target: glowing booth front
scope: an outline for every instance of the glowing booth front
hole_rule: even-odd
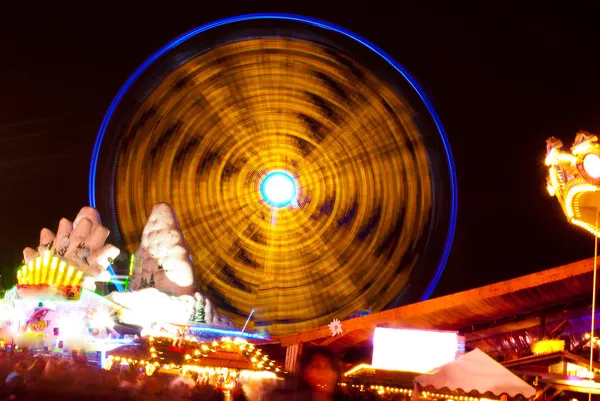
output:
[[[135,371],[142,371],[146,376],[163,375],[194,376],[195,381],[228,390],[232,389],[237,385],[242,385],[252,394],[252,389],[265,383],[273,383],[281,371],[276,362],[263,353],[261,349],[243,339],[224,337],[219,340],[201,342],[194,338],[184,339],[177,337],[161,337],[147,336],[137,339],[134,343],[117,348],[108,353],[108,359],[104,366],[105,370],[120,369],[131,369]]]
[[[373,352],[371,364],[360,364],[353,367],[344,374],[344,386],[360,389],[369,388],[380,393],[397,393],[412,396],[413,379],[419,374],[430,371],[453,360],[464,351],[464,341],[456,332],[430,331],[407,329],[394,329],[377,327],[373,337]]]
[[[0,303],[0,326],[7,335],[6,341],[21,347],[27,347],[35,349],[44,347],[58,351],[69,350],[102,351],[104,340],[109,337],[118,338],[118,333],[114,331],[114,323],[112,315],[117,309],[116,305],[91,291],[74,286],[56,287],[44,285],[32,286],[20,284],[14,287],[6,293],[5,297]]]

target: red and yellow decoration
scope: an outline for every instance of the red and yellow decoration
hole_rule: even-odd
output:
[[[80,286],[68,285],[52,286],[48,284],[39,284],[35,285],[23,284],[17,284],[18,294],[20,298],[52,298],[61,300],[76,301],[80,300],[82,290]]]
[[[52,255],[51,251],[46,251],[41,255],[21,267],[17,272],[18,285],[33,285],[68,286],[77,287],[80,283],[84,275],[82,271],[64,261],[58,255]]]

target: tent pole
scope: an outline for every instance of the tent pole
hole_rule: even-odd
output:
[[[590,373],[594,373],[593,366],[593,353],[595,342],[595,317],[596,295],[596,284],[597,268],[598,246],[598,235],[594,235],[595,239],[594,250],[593,275],[592,307],[591,325],[590,340],[590,367],[589,369]],[[596,210],[596,223],[595,227],[598,227],[598,220],[599,212],[597,207]],[[592,397],[591,388],[588,395],[588,400],[591,401]]]

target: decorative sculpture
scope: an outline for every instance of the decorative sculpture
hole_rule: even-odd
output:
[[[144,228],[139,246],[135,253],[136,264],[133,272],[131,289],[141,289],[144,282],[147,287],[153,287],[169,295],[192,295],[194,291],[193,265],[182,233],[177,222],[173,209],[167,203],[160,203],[154,206]]]
[[[133,292],[113,292],[106,297],[122,306],[121,321],[150,328],[156,322],[183,325],[189,324],[192,315],[196,322],[225,327],[233,327],[231,320],[221,315],[211,301],[204,295],[195,291],[193,265],[182,233],[178,226],[174,211],[167,203],[155,204],[142,234],[140,245],[135,253],[131,288]],[[72,224],[67,218],[61,220],[56,234],[45,228],[41,231],[40,242],[37,250],[29,248],[24,249],[25,264],[18,272],[18,282],[23,291],[41,285],[50,290],[62,289],[74,292],[78,285],[95,291],[95,282],[110,281],[109,265],[119,254],[120,250],[112,245],[104,245],[110,231],[102,226],[98,212],[90,207],[83,207]]]
[[[110,231],[102,226],[98,212],[90,207],[84,207],[80,211],[73,222],[63,218],[59,223],[58,229],[56,234],[46,228],[41,230],[40,243],[37,249],[25,248],[23,252],[25,264],[19,274],[19,284],[77,285],[82,278],[82,287],[95,290],[95,282],[105,282],[110,280],[110,275],[107,270],[112,260],[119,255],[120,250],[112,245],[104,245]]]
[[[166,322],[179,325],[189,325],[195,309],[203,309],[202,323],[219,326],[233,327],[231,320],[219,313],[213,303],[203,294],[196,291],[193,273],[193,266],[183,234],[179,227],[175,214],[171,206],[165,203],[160,203],[154,206],[142,233],[140,244],[134,255],[134,265],[131,279],[133,292],[114,292],[107,297],[135,313],[125,313],[124,319],[127,323],[136,324],[146,327],[156,322]]]
[[[342,324],[339,319],[334,319],[328,326],[333,337],[337,336],[335,335],[340,335],[343,333]]]

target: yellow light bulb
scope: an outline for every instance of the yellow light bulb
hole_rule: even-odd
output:
[[[55,256],[52,256],[52,258],[50,264],[50,270],[48,280],[48,284],[50,285],[54,285],[54,280],[59,259]]]
[[[74,267],[70,265],[69,266],[67,270],[67,273],[63,281],[63,285],[69,285],[71,278],[74,272]]]
[[[38,256],[35,261],[35,267],[34,280],[34,284],[40,284],[41,266],[42,258],[39,256]]]

